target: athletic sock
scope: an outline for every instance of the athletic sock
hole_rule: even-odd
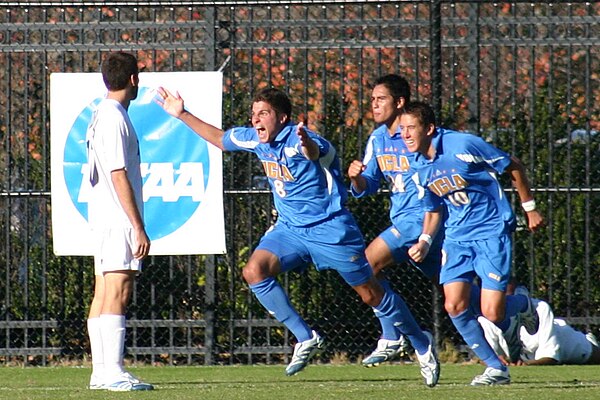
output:
[[[421,354],[426,354],[429,344],[429,340],[417,324],[412,314],[401,297],[391,290],[385,290],[383,298],[379,305],[373,308],[375,315],[381,320],[388,320],[381,322],[382,326],[385,324],[390,324],[396,328],[409,339],[413,348]]]
[[[504,320],[496,325],[504,332],[510,327],[511,318],[522,312],[526,311],[528,306],[528,297],[521,295],[507,295],[506,298],[506,309],[505,316]]]
[[[397,327],[396,327],[391,319],[387,318],[378,318],[381,326],[382,330],[381,338],[383,339],[396,341],[400,339],[401,333]],[[383,279],[379,281],[386,292],[388,291],[392,291],[391,287],[388,280]]]
[[[512,316],[513,317],[519,313],[526,311],[528,304],[528,297],[521,295],[506,295],[505,312],[505,316],[503,320],[496,324],[504,333],[510,326]],[[471,311],[476,315],[483,315],[480,308],[481,294],[481,289],[476,285],[471,285],[471,294],[470,301]]]
[[[483,330],[470,309],[468,309],[455,316],[450,316],[452,322],[467,344],[482,361],[489,367],[497,369],[506,370],[506,368],[502,363],[494,351],[488,343],[485,338]]]
[[[102,377],[104,372],[104,359],[102,339],[101,330],[101,323],[99,317],[95,317],[87,319],[88,336],[90,341],[90,345],[92,361],[92,374],[98,377]]]
[[[266,310],[279,321],[283,323],[292,333],[300,343],[301,342],[312,338],[312,330],[304,321],[291,304],[287,295],[283,289],[273,277],[270,277],[256,284],[248,285],[256,297]]]
[[[100,319],[104,361],[105,375],[109,379],[118,375],[124,371],[123,366],[123,357],[125,338],[125,315],[101,314]]]

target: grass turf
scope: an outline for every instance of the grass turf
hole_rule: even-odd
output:
[[[71,399],[75,398],[96,399],[204,399],[250,400],[257,399],[347,399],[408,399],[413,400],[452,399],[507,399],[544,400],[569,398],[586,399],[600,399],[600,366],[569,366],[511,367],[512,385],[492,387],[469,387],[470,380],[485,369],[482,365],[443,364],[440,382],[435,388],[428,388],[423,384],[417,364],[382,365],[376,368],[367,369],[355,364],[342,365],[311,365],[304,371],[293,377],[285,377],[284,366],[263,366],[165,367],[144,367],[130,368],[131,372],[154,384],[157,390],[150,392],[111,393],[104,391],[93,391],[86,389],[90,372],[90,368],[76,367],[0,367],[0,399],[20,400],[25,399]]]

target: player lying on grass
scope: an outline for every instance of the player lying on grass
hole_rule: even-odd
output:
[[[600,364],[600,349],[596,337],[591,333],[584,333],[567,324],[565,320],[556,318],[550,305],[543,300],[532,299],[539,322],[537,331],[533,334],[529,333],[522,325],[518,331],[521,344],[521,350],[517,357],[511,355],[508,344],[498,327],[481,315],[478,320],[484,330],[486,339],[503,361],[508,365],[546,365],[569,364]],[[516,294],[522,292],[517,290]]]

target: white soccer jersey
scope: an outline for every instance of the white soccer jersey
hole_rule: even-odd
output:
[[[104,99],[97,106],[87,132],[88,160],[92,185],[90,200],[88,204],[88,220],[92,228],[98,231],[110,228],[120,228],[132,226],[119,201],[111,177],[111,171],[125,168],[130,183],[135,197],[138,209],[143,218],[142,181],[140,167],[140,158],[138,138],[126,110],[119,102],[111,99]]]
[[[555,318],[551,308],[548,303],[541,300],[531,299],[534,305],[539,318],[539,327],[535,335],[530,335],[524,327],[520,327],[519,336],[523,346],[520,357],[525,361],[536,360],[543,358],[551,358],[562,364],[585,364],[592,354],[592,345],[587,339],[585,334],[569,326],[564,320]],[[508,352],[508,347],[502,333],[501,329],[485,318],[480,316],[478,320],[484,331],[486,339],[495,351],[500,355],[506,356]]]
[[[522,359],[526,360],[546,358],[552,358],[563,364],[584,364],[590,357],[592,350],[592,345],[586,338],[585,334],[576,330],[567,324],[564,320],[555,318],[551,308],[547,302],[533,299],[533,303],[539,318],[539,329],[534,335],[530,335],[523,326],[520,329],[520,338],[523,344]]]

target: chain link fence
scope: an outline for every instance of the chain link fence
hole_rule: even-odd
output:
[[[54,72],[96,72],[107,51],[122,50],[134,52],[147,71],[224,71],[223,127],[247,123],[252,92],[267,86],[281,87],[291,95],[297,120],[302,120],[335,144],[344,164],[361,157],[366,139],[374,127],[369,110],[370,83],[381,74],[398,73],[409,79],[415,98],[432,102],[443,125],[477,133],[525,161],[538,202],[549,224],[541,234],[529,235],[522,219],[515,235],[514,274],[538,297],[550,301],[557,313],[579,326],[597,332],[600,326],[599,235],[600,190],[599,77],[600,4],[587,2],[466,2],[432,0],[399,2],[319,1],[226,1],[78,2],[56,1],[5,2],[0,8],[0,177],[0,308],[0,358],[6,363],[20,362],[44,365],[50,362],[86,359],[88,352],[85,322],[93,287],[92,258],[53,256],[50,211],[49,75]],[[127,351],[134,361],[169,364],[274,363],[287,362],[291,352],[292,336],[265,312],[244,283],[240,272],[253,247],[273,221],[273,205],[259,163],[248,154],[224,154],[224,172],[227,254],[222,256],[190,256],[150,257],[145,273],[137,280],[128,318]],[[328,346],[321,360],[357,360],[374,347],[380,330],[371,311],[335,273],[319,273],[309,268],[305,273],[291,273],[280,277],[300,313],[327,338]],[[396,265],[386,271],[393,285],[403,296],[423,327],[435,331],[437,340],[459,347],[462,342],[445,316],[439,291],[408,265]],[[348,201],[368,242],[389,225],[387,192],[365,199]]]

